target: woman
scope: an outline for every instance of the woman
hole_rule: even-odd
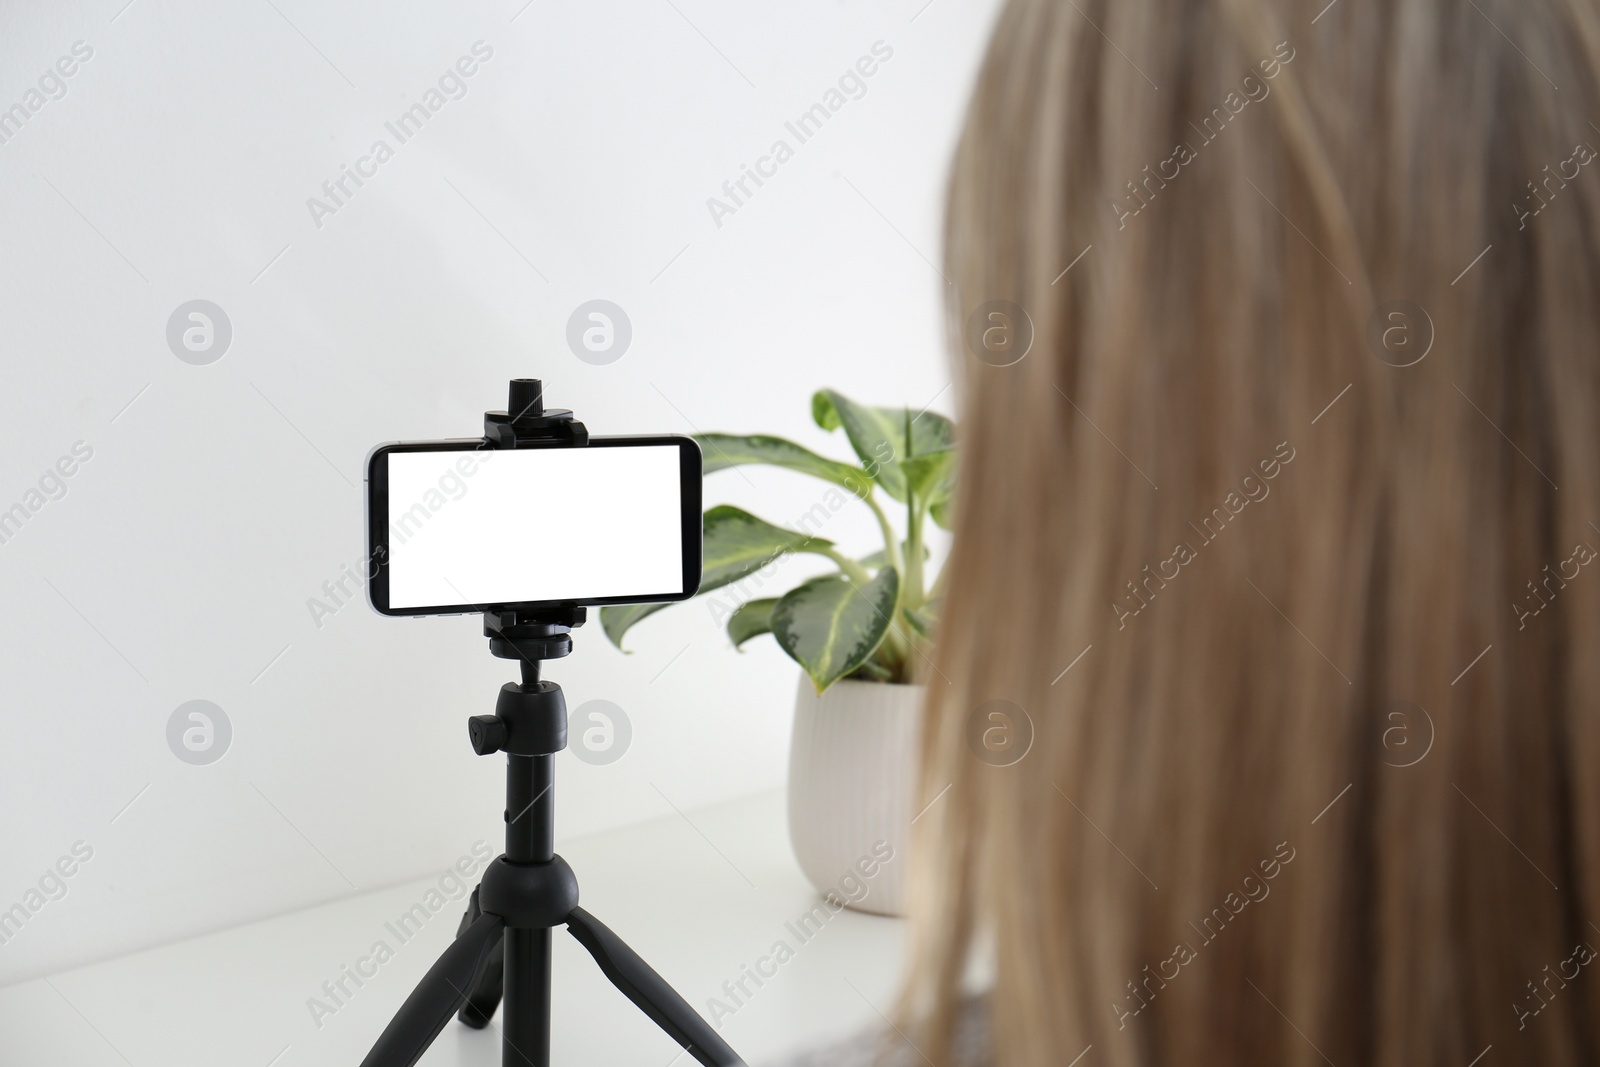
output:
[[[921,801],[936,801],[917,825],[914,951],[893,1061],[939,1065],[1416,1065],[1576,1064],[1600,1061],[1600,819],[1600,247],[1600,8],[1590,0],[1012,0],[1001,13],[954,162],[945,252],[962,408],[963,466],[942,645],[931,673]]]

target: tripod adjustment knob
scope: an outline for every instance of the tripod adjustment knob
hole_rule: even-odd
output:
[[[477,755],[488,755],[502,750],[508,742],[508,729],[506,721],[497,715],[477,715],[469,718],[468,724],[470,744]]]

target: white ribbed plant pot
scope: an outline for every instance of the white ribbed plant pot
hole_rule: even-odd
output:
[[[924,686],[840,680],[819,696],[803,673],[799,681],[791,743],[788,794],[788,819],[792,845],[802,871],[819,891],[838,897],[857,910],[886,915],[905,914],[909,845]],[[863,862],[873,875],[863,877]]]

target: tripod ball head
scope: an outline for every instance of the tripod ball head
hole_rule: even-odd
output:
[[[564,696],[559,685],[546,680],[526,685],[508,683],[502,687],[497,703],[496,714],[469,717],[469,738],[475,752],[481,756],[501,751],[518,756],[549,755],[564,749],[567,742],[567,717]]]

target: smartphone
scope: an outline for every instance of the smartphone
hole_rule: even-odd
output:
[[[488,447],[481,438],[386,444],[373,449],[368,461],[369,598],[375,611],[395,617],[533,609],[558,605],[601,605],[684,600],[696,593],[701,577],[701,456],[697,444],[686,436],[591,437],[585,445],[563,443],[506,449]]]

